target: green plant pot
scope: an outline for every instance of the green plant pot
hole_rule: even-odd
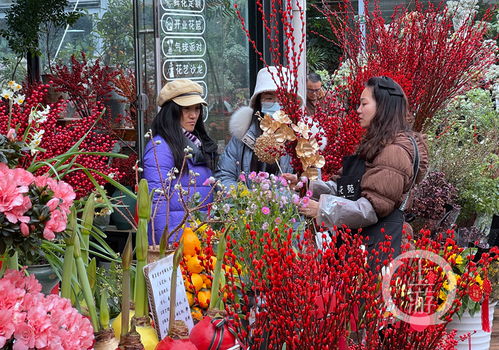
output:
[[[34,275],[39,282],[42,286],[42,293],[48,295],[59,281],[59,279],[57,275],[50,264],[42,264],[40,265],[31,265],[27,267],[27,271],[30,275]]]

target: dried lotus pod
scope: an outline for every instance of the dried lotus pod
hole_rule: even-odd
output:
[[[285,149],[284,144],[277,142],[275,136],[263,134],[256,139],[254,147],[254,152],[260,161],[265,163],[272,164],[285,153]]]

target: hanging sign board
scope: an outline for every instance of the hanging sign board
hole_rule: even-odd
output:
[[[206,43],[203,37],[195,37],[169,36],[163,38],[162,43],[162,52],[163,56],[167,58],[182,57],[203,57],[206,52]]]
[[[207,75],[207,64],[205,58],[207,50],[207,44],[204,37],[206,29],[206,20],[204,16],[204,12],[206,7],[206,0],[160,0],[160,15],[162,76],[166,81],[170,81],[178,79],[190,79],[198,83],[203,86],[203,98],[206,100],[208,96],[208,91],[205,79]],[[208,108],[203,115],[205,120],[208,118]]]
[[[168,334],[170,310],[170,291],[173,266],[173,253],[171,255],[145,266],[144,271],[150,304],[156,327],[158,334],[161,339],[165,338]],[[177,268],[177,285],[176,296],[175,319],[184,321],[190,332],[194,325],[184,285],[180,267]]]
[[[205,20],[203,16],[198,14],[184,14],[169,12],[165,12],[161,19],[161,27],[164,33],[171,35],[200,35],[204,34],[205,29],[206,25]]]
[[[206,75],[207,68],[206,63],[203,59],[168,59],[164,61],[163,68],[163,74],[168,80],[181,79],[203,79]]]
[[[205,6],[205,0],[161,0],[161,4],[162,8],[166,11],[172,11],[170,10],[181,12],[196,12],[200,13],[204,10]]]

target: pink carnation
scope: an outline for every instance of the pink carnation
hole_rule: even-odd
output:
[[[33,174],[21,168],[13,168],[15,169],[11,169],[11,173],[12,173],[16,183],[19,186],[28,186],[33,182],[34,178]]]
[[[28,350],[35,346],[35,334],[34,330],[30,325],[25,323],[20,323],[22,324],[17,325],[14,335],[17,341],[14,343],[13,350]]]
[[[31,276],[25,277],[23,271],[15,271],[9,270],[0,281],[0,290],[3,294],[0,300],[0,347],[4,346],[8,341],[14,339],[13,350],[38,349],[90,349],[93,344],[93,328],[89,320],[81,315],[71,305],[70,301],[55,295],[46,296],[40,293],[41,285]]]
[[[56,181],[51,178],[48,182],[49,187],[54,193],[54,197],[62,200],[60,207],[68,214],[75,198],[76,198],[76,194],[73,189],[71,185],[63,181]]]
[[[22,216],[31,206],[31,202],[28,197],[24,196],[27,191],[28,193],[28,187],[23,185],[19,186],[17,184],[17,180],[14,172],[3,163],[0,163],[0,212],[4,213],[8,221],[12,223],[16,223],[20,221],[26,222],[26,218]],[[20,182],[24,182],[25,181],[19,178]],[[18,174],[23,174],[22,172]]]
[[[51,211],[50,219],[46,222],[45,227],[43,233],[43,237],[48,240],[53,240],[55,237],[55,233],[64,231],[66,229],[67,219],[66,213],[62,211],[58,210]]]
[[[24,237],[25,237],[29,236],[30,230],[29,231],[29,227],[26,223],[22,222],[21,221],[20,228],[21,232]]]
[[[48,180],[50,179],[46,176],[38,176],[34,178],[34,184],[38,187],[44,187],[48,185]]]
[[[11,141],[15,141],[17,135],[16,134],[15,129],[11,128],[10,128],[6,135],[7,139],[9,139]]]
[[[12,321],[12,310],[4,309],[0,309],[0,348],[2,348],[5,344],[7,340],[11,338],[11,337],[14,333],[15,329],[14,324],[10,321]]]

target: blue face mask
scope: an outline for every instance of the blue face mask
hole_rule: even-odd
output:
[[[261,105],[261,110],[262,114],[267,114],[272,115],[276,112],[282,109],[279,103],[277,102],[262,102]]]

